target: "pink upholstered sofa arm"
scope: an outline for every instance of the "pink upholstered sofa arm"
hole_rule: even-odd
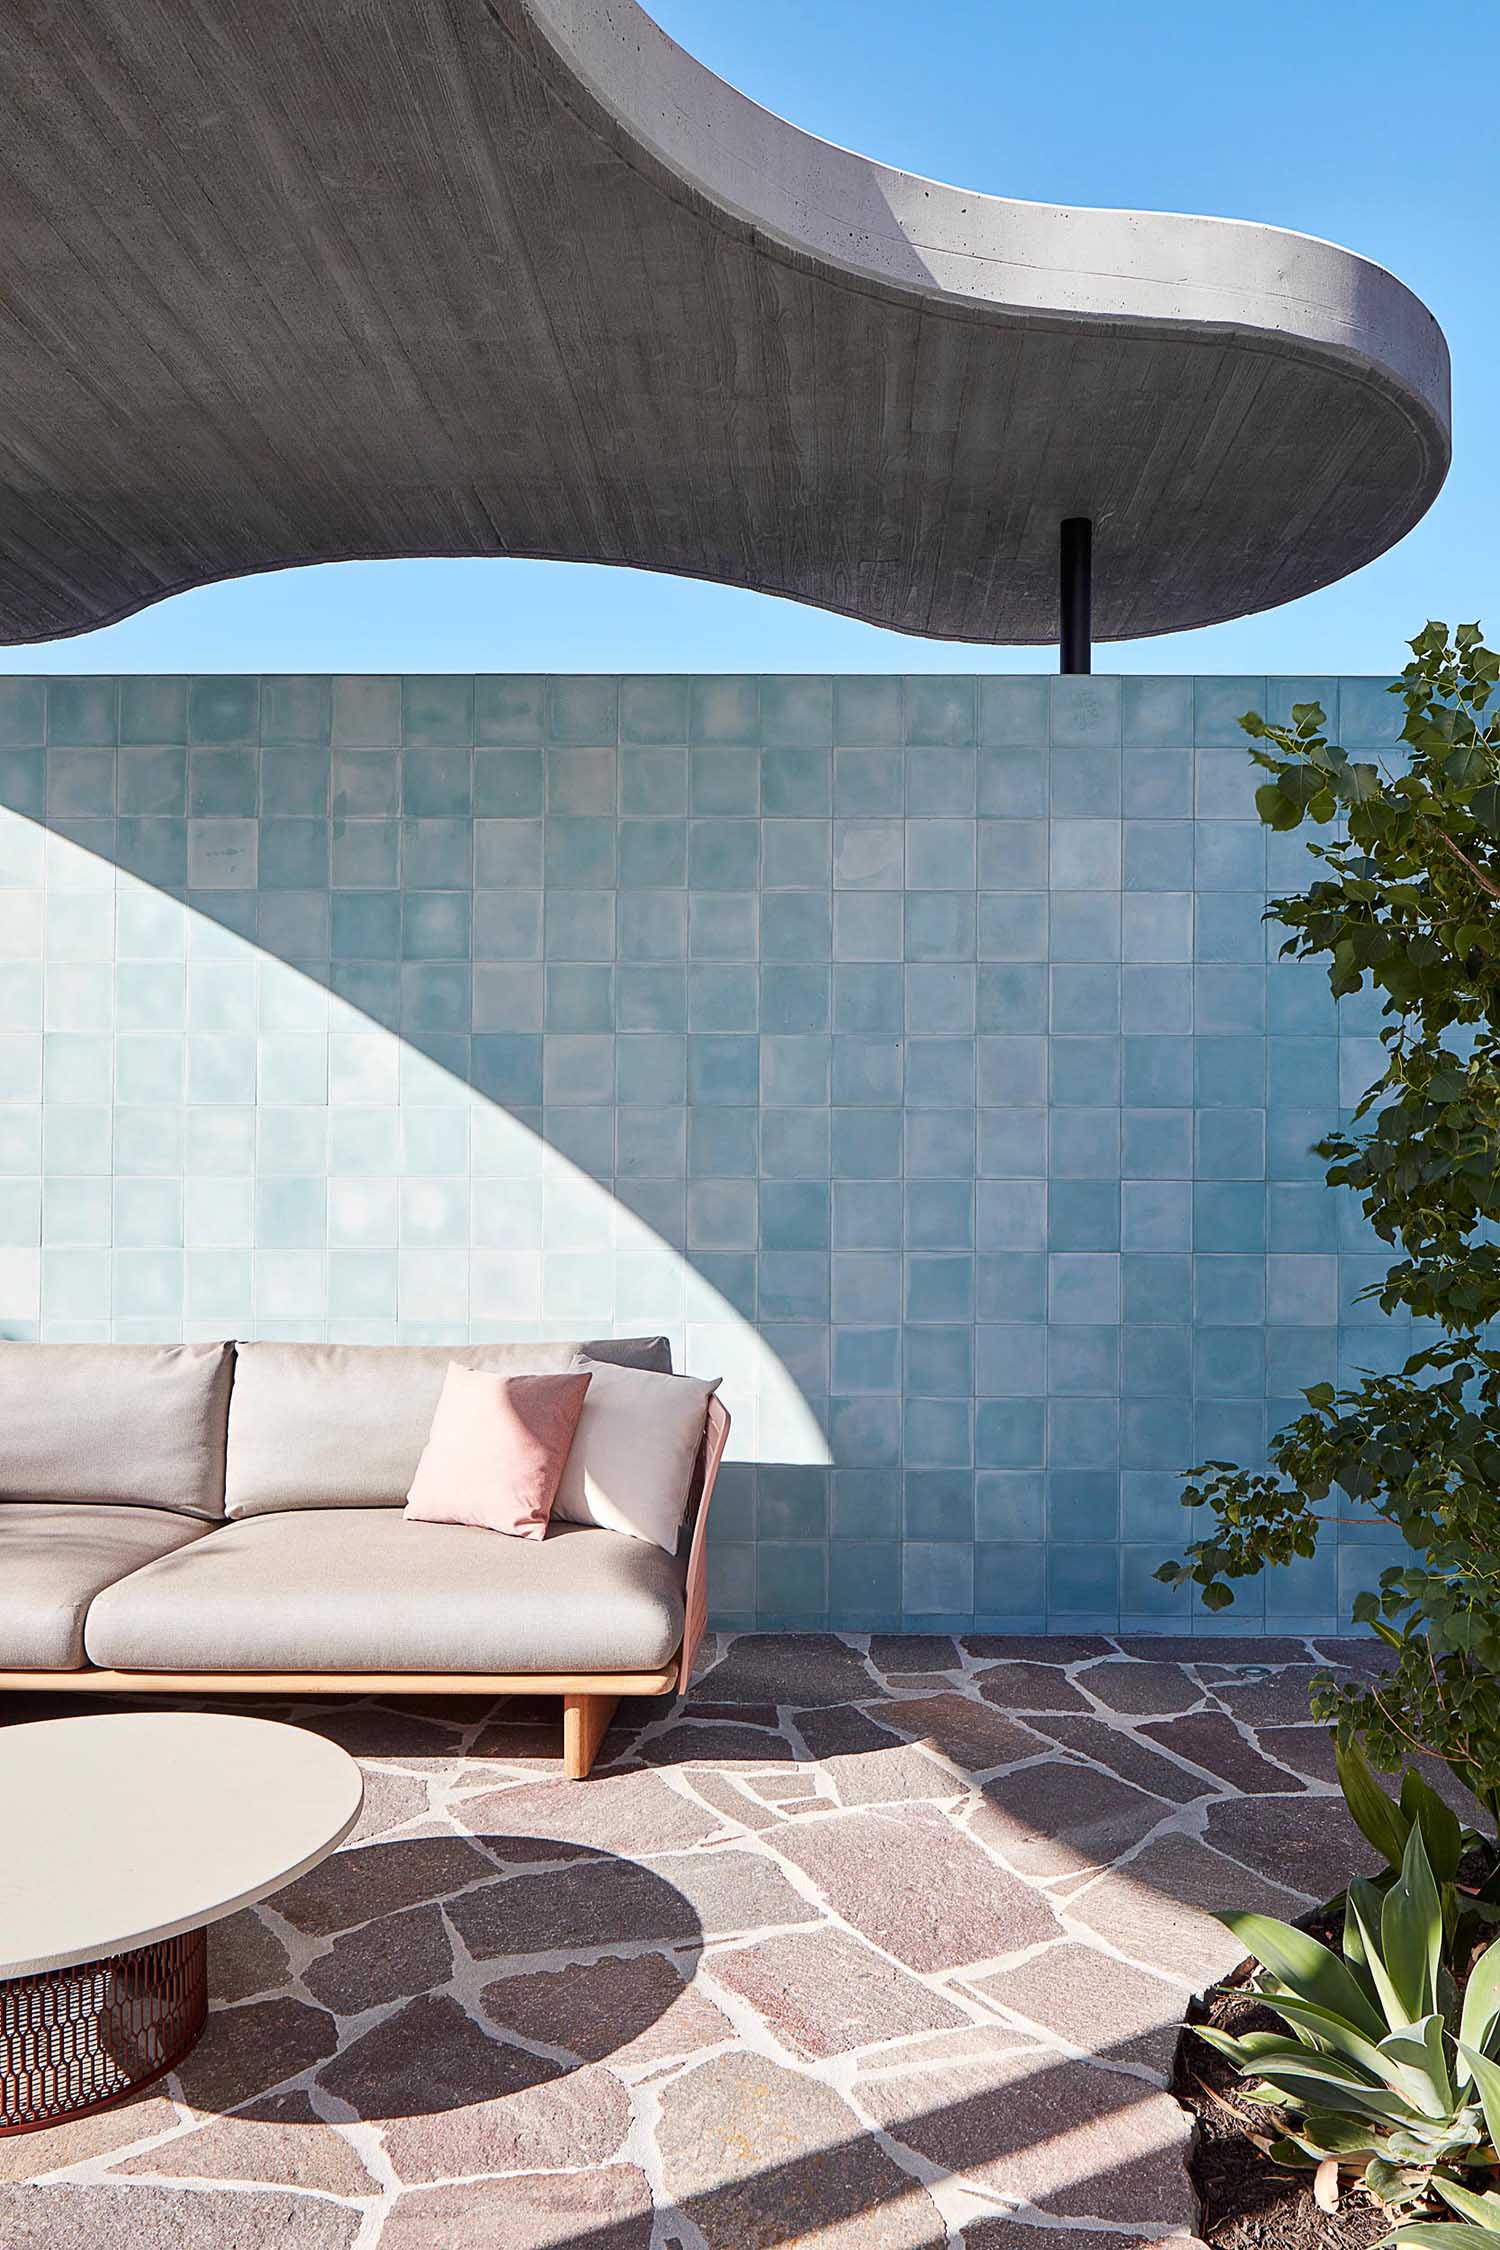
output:
[[[678,1694],[686,1693],[707,1620],[707,1529],[710,1500],[731,1427],[730,1415],[716,1394],[708,1402],[703,1444],[694,1481],[698,1496],[693,1518],[685,1590],[685,1617],[677,1684]]]

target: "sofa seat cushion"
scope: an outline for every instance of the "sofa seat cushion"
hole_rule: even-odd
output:
[[[208,1534],[207,1524],[171,1510],[125,1504],[34,1503],[16,1502],[0,1507],[0,1669],[66,1671],[84,1668],[84,1622],[90,1603],[104,1587]]]
[[[454,1346],[358,1346],[312,1343],[252,1342],[239,1345],[230,1407],[225,1511],[230,1518],[316,1507],[405,1506],[450,1364],[505,1376],[568,1373],[578,1355],[671,1373],[670,1346],[664,1337],[586,1343],[561,1340]]]
[[[664,1668],[680,1645],[684,1617],[682,1566],[650,1544],[587,1527],[559,1526],[541,1540],[507,1539],[475,1527],[417,1522],[380,1507],[271,1513],[228,1523],[188,1550],[165,1558],[104,1593],[90,1610],[84,1645],[93,1664],[128,1669],[266,1672],[486,1672],[627,1671]]]

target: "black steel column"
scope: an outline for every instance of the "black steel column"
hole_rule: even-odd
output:
[[[1088,674],[1091,670],[1092,524],[1089,518],[1075,517],[1061,521],[1059,550],[1060,668],[1061,674]]]

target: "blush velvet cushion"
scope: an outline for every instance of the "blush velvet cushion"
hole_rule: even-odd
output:
[[[703,1438],[708,1401],[720,1381],[659,1374],[578,1360],[593,1377],[553,1506],[553,1519],[612,1530],[674,1552]]]
[[[405,1503],[405,1516],[416,1521],[467,1525],[528,1539],[543,1539],[591,1381],[590,1371],[506,1377],[449,1364],[427,1442]]]

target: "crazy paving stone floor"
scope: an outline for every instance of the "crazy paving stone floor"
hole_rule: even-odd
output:
[[[1295,1917],[1369,1860],[1335,1793],[1328,1739],[1307,1721],[1307,1679],[1338,1645],[741,1636],[712,1643],[689,1705],[624,1707],[588,1784],[558,1778],[558,1707],[448,1700],[254,1707],[332,1735],[362,1761],[368,1798],[356,1836],[323,1867],[210,1935],[211,2021],[180,2073],[117,2111],[0,2143],[0,2242],[6,2250],[657,2250],[802,2245],[870,2250],[959,2243],[989,2250],[1106,2250],[1193,2238],[1184,2119],[1164,2089],[1184,2002],[1239,1951],[1208,1910],[1231,1904]],[[5,1721],[42,1715],[38,1703],[8,1700]]]

